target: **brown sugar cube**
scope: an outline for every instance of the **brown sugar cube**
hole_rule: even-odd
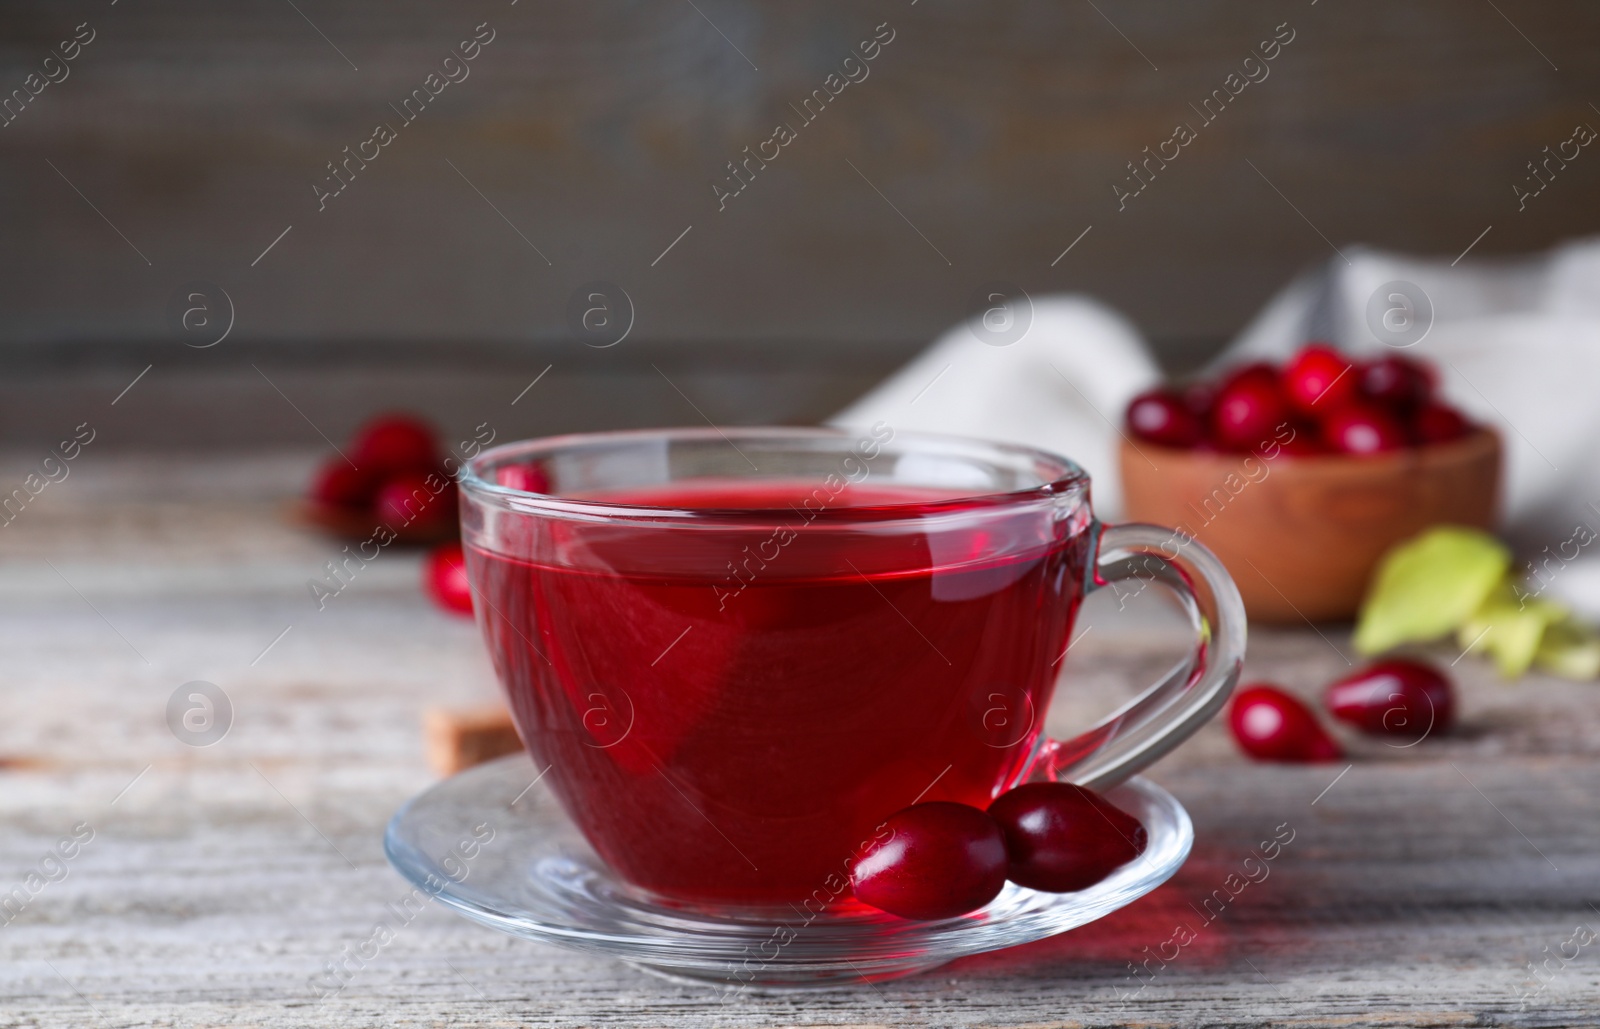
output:
[[[424,713],[424,728],[429,765],[441,776],[448,776],[520,749],[522,745],[508,710],[498,704],[467,709],[428,708]]]

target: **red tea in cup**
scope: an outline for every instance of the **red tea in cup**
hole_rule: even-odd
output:
[[[1086,476],[1061,458],[965,441],[861,439],[825,430],[746,430],[723,434],[687,430],[574,437],[501,448],[477,458],[466,481],[464,526],[477,615],[524,743],[562,803],[601,858],[626,880],[661,896],[707,904],[757,906],[829,902],[847,892],[847,866],[890,814],[917,801],[947,800],[982,806],[1036,769],[1043,719],[1080,600],[1095,581],[1091,568],[1098,529],[1088,512]],[[1075,754],[1090,762],[1119,734],[1114,726],[1075,740]],[[528,481],[531,466],[551,492],[538,495],[496,484]]]

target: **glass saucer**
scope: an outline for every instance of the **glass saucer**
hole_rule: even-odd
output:
[[[1041,893],[1011,884],[986,908],[963,917],[924,922],[901,919],[846,902],[819,916],[802,909],[713,909],[666,900],[621,882],[595,855],[566,816],[527,756],[520,753],[474,768],[439,783],[406,803],[391,819],[384,839],[389,862],[417,887],[471,919],[516,936],[616,957],[654,974],[731,991],[833,986],[912,974],[963,957],[1039,940],[1091,922],[1142,897],[1175,873],[1190,852],[1194,833],[1188,813],[1168,792],[1138,777],[1110,791],[1109,798],[1143,822],[1150,839],[1142,857],[1088,890],[1064,894]]]

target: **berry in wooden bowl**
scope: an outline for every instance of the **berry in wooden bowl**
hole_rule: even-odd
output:
[[[1213,387],[1197,384],[1142,394],[1130,404],[1120,462],[1128,519],[1176,527],[1206,545],[1222,560],[1238,585],[1251,619],[1272,622],[1349,619],[1355,616],[1372,570],[1389,547],[1438,523],[1490,528],[1495,515],[1501,465],[1501,442],[1494,430],[1474,424],[1434,395],[1435,376],[1430,366],[1396,355],[1361,363],[1320,344],[1311,344],[1282,370],[1261,362],[1238,368]],[[1153,396],[1184,403],[1186,412],[1207,430],[1191,445],[1177,445],[1183,433],[1143,431]]]

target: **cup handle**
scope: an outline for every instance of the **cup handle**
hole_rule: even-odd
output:
[[[1034,766],[1052,778],[1100,790],[1116,785],[1166,754],[1211,718],[1224,704],[1238,681],[1246,644],[1246,618],[1240,594],[1223,565],[1210,551],[1183,532],[1144,524],[1126,524],[1107,527],[1096,521],[1092,527],[1096,556],[1087,569],[1084,594],[1131,580],[1162,583],[1174,590],[1197,632],[1197,644],[1192,654],[1148,690],[1086,732],[1065,741],[1047,741]]]

